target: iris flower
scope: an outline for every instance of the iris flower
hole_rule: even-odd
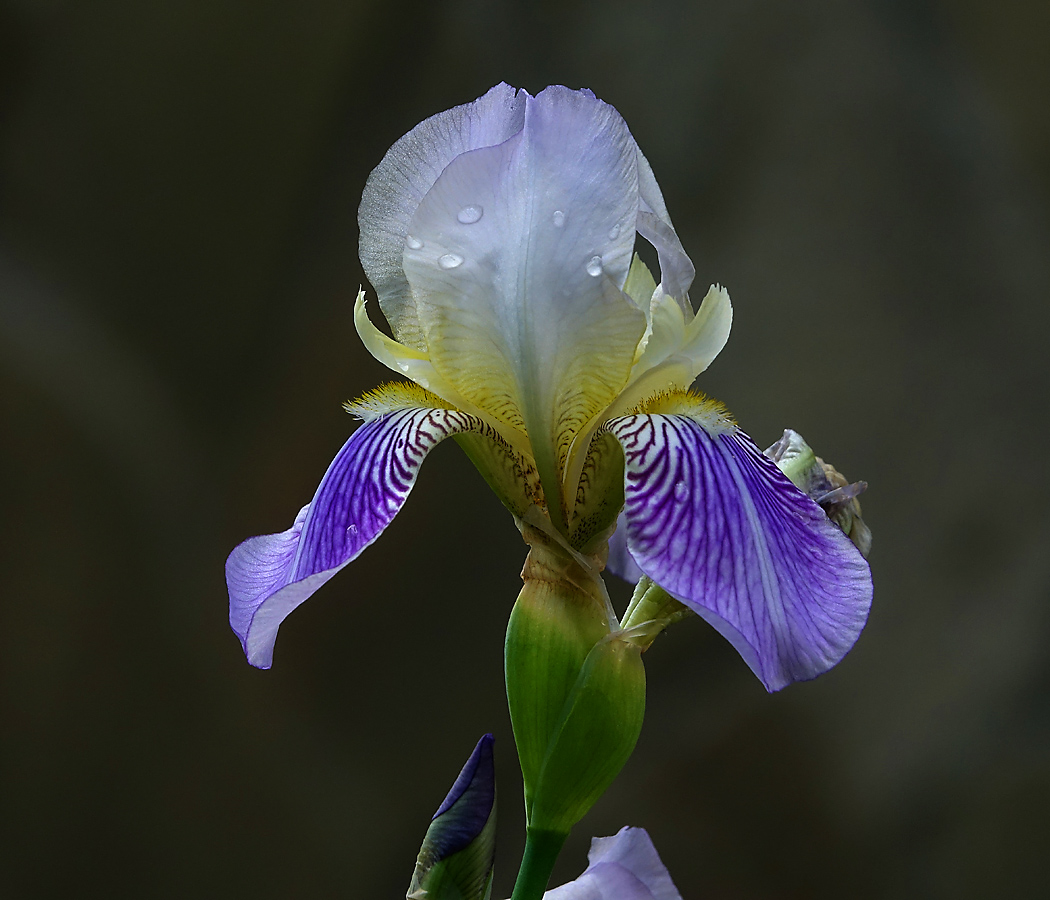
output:
[[[695,313],[688,295],[695,271],[677,236],[651,168],[618,112],[586,90],[550,87],[535,96],[501,83],[477,100],[427,119],[394,144],[367,181],[359,213],[361,259],[394,337],[372,324],[361,291],[355,306],[355,326],[368,351],[407,381],[385,385],[346,407],[363,421],[330,464],[312,500],[285,532],[251,538],[235,548],[227,563],[231,623],[251,664],[268,669],[278,629],[286,616],[376,540],[401,508],[430,449],[454,436],[522,528],[539,529],[568,556],[600,572],[619,516],[619,540],[638,571],[723,633],[769,690],[816,676],[837,663],[854,644],[867,618],[872,589],[868,565],[846,535],[758,449],[719,403],[689,390],[728,340],[732,315],[727,291],[713,285]],[[633,251],[639,235],[656,249],[659,284]]]

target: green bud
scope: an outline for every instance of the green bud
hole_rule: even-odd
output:
[[[640,647],[644,652],[667,626],[683,619],[694,616],[694,612],[672,596],[646,576],[642,575],[635,588],[634,594],[627,609],[621,626],[627,637]]]

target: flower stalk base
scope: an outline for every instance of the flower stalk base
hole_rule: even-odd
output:
[[[551,876],[554,865],[568,835],[555,832],[528,828],[524,855],[512,895],[511,900],[541,900]]]

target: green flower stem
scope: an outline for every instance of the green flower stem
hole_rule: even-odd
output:
[[[524,854],[512,895],[511,900],[541,900],[551,876],[557,858],[568,835],[564,833],[528,828]]]

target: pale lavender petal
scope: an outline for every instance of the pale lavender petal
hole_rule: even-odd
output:
[[[638,160],[639,210],[636,230],[657,249],[662,284],[666,293],[683,302],[695,275],[695,269],[684,249],[674,229],[661,192],[649,163],[639,150]]]
[[[616,529],[609,541],[609,550],[606,570],[626,581],[636,585],[644,574],[630,553],[627,546],[627,527],[625,514],[621,512],[617,521]]]
[[[230,625],[240,639],[250,664],[269,669],[278,628],[291,612],[374,541],[394,518],[411,490],[424,457],[441,439],[479,426],[475,418],[453,410],[412,408],[398,410],[366,422],[351,436],[330,465],[310,504],[301,510],[291,529],[282,533],[250,538],[235,548],[227,560],[226,573],[230,599]]]
[[[440,374],[471,403],[529,434],[540,477],[549,496],[557,496],[558,464],[578,430],[616,397],[626,382],[646,323],[643,313],[622,291],[632,259],[638,208],[637,147],[620,114],[589,92],[551,86],[534,98],[527,97],[523,130],[503,143],[461,154],[447,166],[417,208],[408,228],[419,246],[407,245],[403,263],[426,338],[429,357]]]
[[[625,868],[614,864],[603,863],[590,868],[577,879],[545,893],[544,900],[653,900],[653,895],[635,875]]]
[[[575,881],[546,892],[544,900],[682,900],[645,829],[626,827],[613,836],[592,839],[588,869]]]
[[[447,165],[457,156],[464,152],[501,143],[523,128],[526,96],[509,85],[499,84],[475,101],[439,113],[425,120],[396,142],[371,174],[365,187],[359,212],[361,262],[370,281],[378,294],[380,305],[400,341],[418,349],[424,348],[414,303],[402,265],[409,223],[423,197]]]
[[[625,489],[626,538],[630,554],[647,576],[711,623],[731,642],[771,692],[796,681],[815,677],[835,665],[855,643],[867,619],[872,593],[870,570],[857,549],[816,504],[794,486],[742,431],[734,428],[708,430],[692,418],[680,415],[635,415],[612,420],[608,426],[624,448],[626,462]]]

